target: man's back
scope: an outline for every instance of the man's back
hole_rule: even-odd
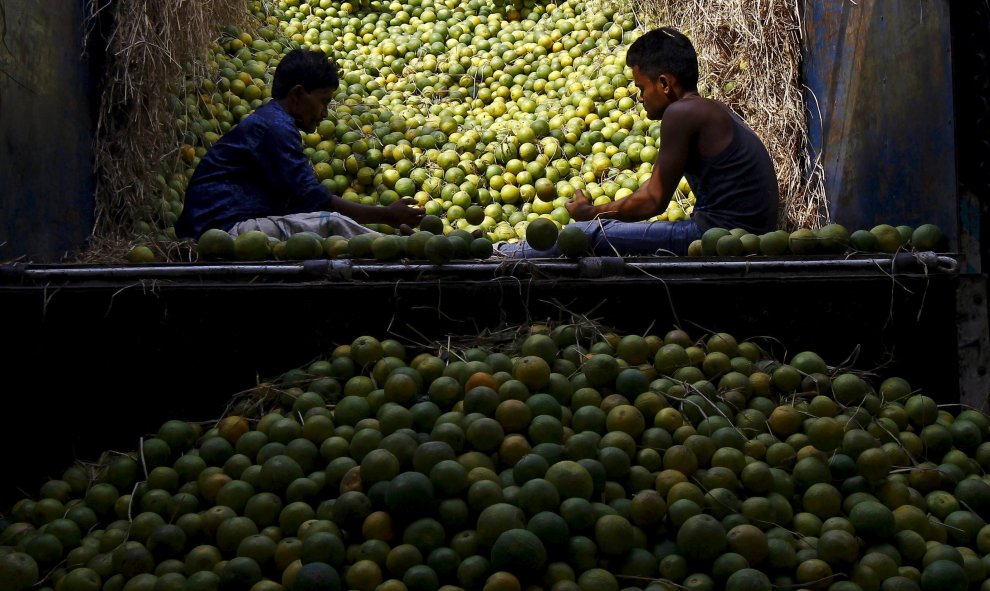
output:
[[[684,174],[696,196],[693,218],[702,231],[712,227],[742,228],[755,233],[768,232],[776,227],[779,194],[777,180],[772,160],[762,141],[741,118],[720,102],[699,97],[691,99],[690,116],[697,119],[697,131],[685,164]],[[684,114],[672,112],[675,117]]]
[[[235,223],[245,219],[322,209],[329,194],[319,183],[308,160],[302,152],[299,132],[291,116],[275,101],[270,101],[244,119],[211,148],[199,164],[188,186],[182,215],[176,225],[177,235],[196,238],[209,228],[227,229]]]

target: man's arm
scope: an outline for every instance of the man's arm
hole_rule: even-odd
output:
[[[395,227],[403,225],[416,226],[424,215],[424,209],[410,206],[416,201],[411,198],[404,198],[394,202],[387,206],[378,206],[368,205],[352,202],[335,195],[330,195],[330,210],[348,217],[362,224],[373,223],[383,223]]]
[[[416,226],[424,213],[423,208],[409,207],[415,200],[406,198],[384,207],[366,205],[349,201],[333,194],[318,181],[310,160],[304,155],[298,140],[298,133],[280,129],[272,133],[269,141],[262,143],[262,156],[259,160],[268,178],[280,193],[288,196],[287,208],[289,213],[302,213],[325,210],[338,212],[362,224],[373,223],[382,223],[397,227],[403,225]]]
[[[571,217],[577,221],[586,221],[598,217],[623,221],[641,221],[664,212],[684,172],[691,144],[691,138],[694,132],[694,125],[687,105],[682,106],[675,103],[669,107],[663,118],[661,146],[650,178],[647,183],[625,198],[598,206],[592,206],[581,190],[576,192],[575,198],[566,205]]]

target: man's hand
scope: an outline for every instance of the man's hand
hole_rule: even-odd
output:
[[[415,204],[415,200],[411,198],[402,198],[386,206],[372,205],[363,204],[347,200],[335,195],[330,196],[329,210],[334,211],[348,217],[361,224],[380,223],[386,224],[395,228],[400,228],[404,225],[414,227],[418,225],[425,212],[423,208],[410,206]]]
[[[417,202],[412,198],[406,197],[392,203],[385,207],[384,213],[386,218],[385,223],[394,227],[399,227],[403,225],[414,227],[418,225],[425,213],[424,208],[411,206]]]
[[[590,203],[582,190],[576,189],[573,199],[567,202],[565,206],[569,213],[572,220],[579,221],[588,221],[594,219],[595,215],[594,210],[594,206]]]

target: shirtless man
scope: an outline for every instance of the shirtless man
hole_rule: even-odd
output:
[[[764,233],[776,228],[778,204],[778,184],[772,161],[762,141],[741,118],[720,102],[700,96],[697,91],[698,65],[695,49],[687,37],[672,28],[664,27],[644,34],[631,45],[626,56],[647,115],[650,119],[662,121],[660,146],[650,180],[626,198],[598,206],[592,205],[580,189],[566,206],[572,218],[588,235],[590,248],[595,255],[686,254],[689,245],[711,227],[742,228],[753,233]],[[665,211],[682,176],[686,177],[697,198],[691,219],[677,222],[642,222]],[[517,244],[499,244],[499,253],[517,258],[552,257],[560,254],[556,247],[547,251],[536,250],[521,242]]]

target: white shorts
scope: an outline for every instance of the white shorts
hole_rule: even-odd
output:
[[[358,234],[373,233],[378,233],[348,217],[335,212],[319,211],[304,213],[292,214],[284,216],[271,216],[246,220],[235,224],[228,232],[233,236],[252,230],[258,230],[269,236],[282,240],[293,234],[304,232],[313,232],[324,237],[335,235],[350,238]]]

